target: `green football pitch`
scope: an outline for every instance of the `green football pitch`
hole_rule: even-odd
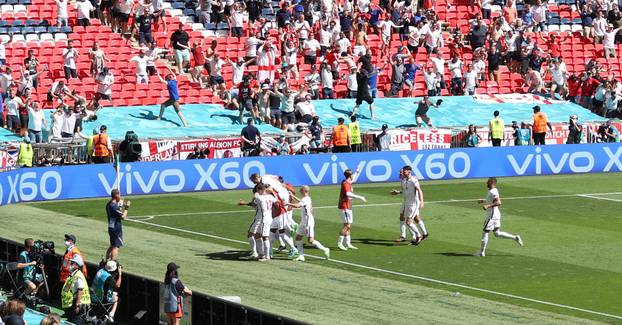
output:
[[[131,219],[124,223],[126,246],[121,250],[120,260],[128,271],[161,280],[167,262],[174,260],[181,266],[181,278],[190,288],[214,295],[240,296],[244,304],[312,323],[325,324],[398,324],[414,321],[443,324],[524,323],[533,324],[622,323],[622,235],[622,174],[600,174],[596,175],[507,178],[498,180],[502,201],[502,230],[523,236],[525,247],[491,236],[486,258],[471,256],[479,249],[484,215],[476,200],[486,194],[486,180],[422,181],[426,204],[421,213],[431,236],[419,246],[393,244],[399,233],[400,196],[390,196],[389,192],[400,184],[355,184],[354,192],[367,197],[368,203],[354,202],[354,224],[351,241],[359,250],[342,252],[335,248],[341,221],[336,206],[339,188],[335,185],[311,188],[316,222],[316,238],[332,249],[331,261],[310,257],[304,262],[289,261],[285,254],[277,254],[277,259],[266,263],[247,260],[248,246],[245,233],[253,217],[253,209],[237,206],[238,200],[251,198],[251,190],[132,197]],[[107,248],[107,228],[104,207],[106,199],[21,204],[0,208],[0,236],[20,241],[27,236],[60,242],[64,233],[74,233],[88,261],[97,262]],[[317,250],[306,245],[305,253],[316,256],[323,255]]]

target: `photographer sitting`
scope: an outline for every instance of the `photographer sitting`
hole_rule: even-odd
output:
[[[75,254],[70,262],[70,275],[64,283],[61,293],[61,306],[65,313],[65,317],[72,323],[81,324],[81,315],[85,312],[87,307],[91,304],[91,300],[87,281],[81,269],[85,265],[81,255]]]
[[[115,290],[120,289],[122,278],[122,266],[118,265],[116,261],[109,261],[104,264],[100,265],[100,269],[97,273],[94,280],[93,279],[92,287],[94,291],[93,301],[100,302],[105,305],[110,303],[111,307],[109,313],[105,310],[102,312],[107,313],[108,320],[113,321],[118,303],[118,294]]]
[[[60,282],[64,283],[71,274],[70,265],[72,260],[75,255],[79,255],[84,261],[85,259],[81,252],[76,246],[76,236],[71,234],[65,234],[65,240],[64,244],[67,248],[64,254],[60,272]],[[88,275],[87,270],[85,266],[82,267],[82,272],[85,277],[89,276]]]
[[[20,274],[19,278],[25,288],[24,295],[27,296],[31,294],[36,295],[38,289],[43,283],[41,279],[37,279],[36,275],[37,273],[35,268],[38,262],[32,259],[31,252],[34,245],[34,240],[31,238],[27,238],[24,243],[25,248],[20,254],[18,259],[18,263],[16,268],[20,270]]]

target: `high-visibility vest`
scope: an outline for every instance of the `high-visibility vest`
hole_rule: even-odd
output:
[[[87,156],[92,156],[92,153],[94,136],[89,136],[87,140]]]
[[[333,136],[332,134],[333,139],[332,141],[335,146],[348,146],[348,136],[349,130],[347,126],[343,125],[338,125],[334,127]]]
[[[504,121],[500,117],[496,117],[496,118],[490,120],[489,124],[490,126],[491,138],[496,139],[503,139],[504,137]]]
[[[106,157],[110,156],[110,153],[107,145],[108,141],[108,136],[105,134],[100,134],[93,137],[94,154],[92,155],[95,157]]]
[[[31,144],[27,143],[20,143],[19,151],[18,156],[18,160],[17,164],[21,167],[21,166],[32,167],[33,163],[33,149]]]
[[[90,305],[91,301],[88,284],[84,275],[80,270],[76,270],[67,280],[64,284],[62,289],[61,296],[61,308],[66,309],[73,307],[74,295],[72,289],[75,282],[79,279],[81,279],[85,286],[82,293],[80,304],[85,305]]]
[[[532,127],[533,132],[536,133],[546,133],[547,129],[547,122],[548,122],[547,118],[545,114],[541,112],[537,112],[539,113],[535,113],[533,117],[534,123]]]
[[[352,122],[347,126],[349,127],[350,137],[350,143],[353,144],[361,144],[362,142],[360,127],[358,122]]]
[[[78,248],[74,245],[69,251],[64,254],[63,260],[60,271],[60,281],[65,282],[67,278],[71,275],[70,269],[70,261],[73,259],[74,255],[80,255],[84,261],[85,260],[84,256]],[[82,268],[82,272],[85,277],[87,276],[87,269],[85,264]]]

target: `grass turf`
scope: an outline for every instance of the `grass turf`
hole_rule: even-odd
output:
[[[355,185],[355,192],[368,197],[368,205],[356,203],[353,242],[361,250],[344,252],[333,250],[332,258],[345,263],[309,259],[304,265],[288,261],[275,261],[266,265],[245,261],[239,249],[244,249],[245,232],[252,217],[252,211],[236,206],[237,200],[250,198],[250,191],[235,191],[135,197],[131,214],[137,221],[125,223],[128,246],[121,253],[122,262],[134,272],[157,278],[161,277],[162,270],[153,265],[163,265],[170,258],[181,260],[184,274],[190,285],[210,294],[240,295],[243,301],[257,307],[316,323],[395,323],[402,319],[426,319],[431,322],[454,323],[512,322],[517,323],[577,323],[595,321],[614,323],[622,321],[615,318],[414,279],[408,275],[413,275],[621,316],[617,298],[622,285],[619,281],[622,264],[619,233],[622,223],[617,213],[622,202],[622,193],[618,194],[622,180],[619,174],[516,178],[501,179],[500,186],[504,231],[522,234],[526,245],[520,249],[513,241],[490,238],[488,257],[480,258],[469,256],[479,249],[483,212],[474,201],[486,193],[485,182],[480,180],[422,182],[427,204],[421,213],[432,236],[419,247],[394,245],[393,241],[397,236],[400,198],[387,195],[397,184]],[[104,210],[105,199],[38,203],[0,208],[0,218],[7,226],[0,230],[2,236],[17,239],[32,235],[61,237],[64,232],[75,232],[90,261],[104,252],[107,243]],[[313,187],[317,239],[334,249],[340,221],[335,207],[338,187]],[[25,212],[33,216],[30,223],[14,221],[14,214]],[[276,297],[279,286],[299,296]],[[159,250],[171,246],[175,247],[175,258]],[[320,255],[316,249],[307,248],[305,252]],[[456,291],[464,293],[456,298],[451,294]],[[373,270],[360,265],[384,270]]]

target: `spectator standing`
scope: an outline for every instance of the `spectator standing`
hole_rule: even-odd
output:
[[[156,75],[156,71],[155,62],[159,59],[160,55],[161,54],[167,52],[167,50],[160,48],[157,47],[155,42],[148,44],[148,47],[145,53],[148,58],[147,65],[147,71],[150,76]]]
[[[38,86],[38,82],[39,78],[37,72],[38,74],[38,68],[40,64],[40,63],[34,54],[34,50],[30,49],[29,51],[28,49],[28,55],[24,60],[24,69],[28,72],[31,77],[32,75],[32,84],[31,82],[32,87],[36,89]]]
[[[203,71],[205,67],[207,61],[206,52],[203,50],[202,41],[199,43],[194,40],[192,48],[193,68],[190,74],[193,81],[198,83],[200,89],[204,87],[203,82]]]
[[[101,72],[105,65],[105,61],[110,61],[106,57],[102,49],[100,49],[99,44],[96,40],[92,47],[89,51],[89,56],[91,63],[90,68],[91,76],[95,77]]]
[[[165,288],[163,300],[164,300],[164,310],[167,315],[168,325],[179,325],[183,314],[184,296],[188,295],[192,295],[192,291],[187,287],[183,285],[179,279],[177,270],[180,268],[175,263],[171,262],[167,266],[164,282]]]
[[[111,162],[113,154],[113,150],[110,137],[106,134],[107,128],[104,124],[100,128],[100,134],[93,136],[93,147],[92,152],[93,162],[97,164],[102,163],[107,163]]]
[[[47,123],[45,117],[44,111],[39,107],[38,103],[35,102],[27,107],[28,113],[28,132],[31,142],[40,143],[42,142],[42,129],[43,127],[47,128]]]
[[[536,32],[539,30],[541,32],[547,32],[547,19],[548,3],[547,1],[543,2],[542,0],[535,0],[535,4],[530,8],[533,18],[534,27],[533,31]]]
[[[333,144],[332,153],[338,153],[349,152],[351,148],[349,129],[344,123],[345,122],[344,118],[340,117],[338,119],[338,125],[333,128],[332,139],[332,146]]]
[[[244,6],[237,3],[234,3],[231,9],[231,15],[229,19],[229,23],[231,30],[230,34],[232,38],[233,37],[241,38],[243,36],[244,16]],[[242,6],[242,8],[239,7]]]
[[[594,44],[597,44],[602,43],[608,24],[606,19],[604,16],[603,11],[598,10],[596,14],[596,17],[593,21]]]
[[[348,126],[349,131],[350,139],[351,152],[361,152],[362,150],[362,139],[360,125],[357,119],[356,115],[352,115],[350,118],[351,121]]]
[[[393,97],[397,96],[402,89],[404,80],[405,68],[403,63],[403,59],[400,56],[396,55],[391,57],[391,63],[392,68],[391,79],[391,88],[389,93],[389,97]]]
[[[178,73],[183,73],[183,69],[189,62],[190,56],[188,43],[189,41],[189,36],[187,32],[183,28],[183,24],[180,23],[177,30],[171,35],[171,43],[174,50],[175,57],[178,70]]]
[[[76,61],[79,55],[77,50],[73,46],[73,40],[67,40],[67,48],[63,50],[62,54],[64,61],[64,69],[65,79],[77,78]],[[85,0],[86,2],[91,3]]]
[[[329,66],[326,62],[322,62],[320,66],[320,77],[322,88],[322,99],[334,99],[334,95],[333,86],[334,82],[333,78],[333,74]]]
[[[132,12],[134,5],[134,0],[118,0],[114,2],[115,4],[115,8],[117,12],[117,17],[116,22],[117,26],[116,31],[122,34],[126,34],[128,31],[128,26],[129,18]]]
[[[12,74],[12,70],[11,68],[7,66],[4,71],[0,74],[0,94],[2,97],[2,99],[6,99],[8,95],[8,90],[12,87],[14,86],[14,82],[11,72]],[[1,61],[1,58],[0,61],[0,66],[4,66]]]
[[[427,95],[430,96],[435,96],[440,95],[440,79],[438,76],[437,72],[435,72],[433,67],[431,66],[427,68],[427,72],[425,69],[425,64],[424,66],[424,78],[426,85],[427,91]]]
[[[306,64],[315,65],[317,61],[317,54],[321,47],[319,41],[315,39],[315,34],[311,31],[308,36],[309,38],[304,40],[303,44],[304,54],[304,63]]]
[[[357,96],[357,91],[358,87],[357,80],[357,71],[355,66],[351,66],[350,68],[350,72],[346,75],[345,74],[342,78],[346,80],[346,84],[348,92],[347,94],[347,98],[356,98]]]
[[[258,67],[257,79],[261,82],[263,82],[267,79],[271,81],[274,80],[275,69],[275,65],[277,53],[276,49],[270,41],[267,41],[258,47],[257,52],[257,60],[256,60]]]
[[[299,115],[300,117],[300,121],[301,121],[305,123],[310,123],[316,115],[316,112],[313,104],[312,104],[310,95],[307,94],[304,99],[296,104],[296,111]]]
[[[136,84],[149,84],[149,76],[147,70],[147,66],[149,59],[146,55],[145,49],[141,49],[139,54],[131,58],[130,61],[135,63],[135,68]]]
[[[56,5],[57,9],[57,27],[61,27],[68,26],[68,12],[67,8],[68,0],[55,0]]]
[[[534,145],[545,145],[545,140],[546,136],[547,128],[552,132],[552,127],[545,113],[541,112],[541,108],[538,106],[534,106],[533,109],[534,114],[531,125]]]
[[[167,88],[169,99],[162,104],[161,105],[159,114],[156,120],[161,120],[163,116],[165,108],[169,106],[173,106],[184,127],[188,127],[185,117],[181,111],[180,100],[177,81],[173,72],[168,66],[169,73],[164,79],[157,71],[157,76],[161,83],[166,84]]]
[[[616,36],[622,27],[617,27],[619,28],[614,29],[612,24],[609,24],[606,30],[603,35],[604,55],[605,59],[612,58],[617,58],[616,51],[616,46],[615,42]]]
[[[486,38],[488,33],[488,29],[483,20],[478,16],[475,23],[472,28],[469,34],[470,43],[473,53],[477,49],[484,46],[486,42]]]
[[[112,98],[112,87],[115,81],[114,75],[112,73],[107,67],[104,67],[101,72],[97,75],[95,80],[97,84],[97,87],[94,99],[94,102],[98,107],[101,100],[108,100],[111,106],[114,106]]]
[[[20,109],[24,108],[25,104],[20,97],[15,96],[14,90],[9,88],[8,93],[8,97],[4,101],[4,105],[7,112],[7,129],[15,133],[19,132],[21,126],[19,117],[19,113]]]
[[[76,236],[71,234],[65,234],[64,239],[65,237],[64,245],[66,249],[64,253],[59,276],[60,278],[60,282],[63,283],[69,278],[72,272],[70,268],[71,264],[71,260],[78,254],[83,260],[85,260],[84,256],[81,251],[77,248],[76,244],[77,240]],[[87,277],[87,269],[85,265],[81,269],[85,277]]]
[[[322,147],[323,129],[319,121],[319,117],[318,116],[314,116],[311,123],[309,124],[308,129],[309,132],[311,136],[310,144],[310,148],[314,149],[318,149]]]
[[[441,53],[437,52],[435,57],[431,57],[432,64],[436,73],[436,77],[439,79],[439,83],[440,89],[446,89],[446,83],[444,79],[445,71],[445,66],[446,62]],[[438,90],[438,94],[436,95],[440,95],[440,90]]]
[[[245,54],[244,60],[247,61],[258,58],[257,57],[257,51],[259,47],[262,43],[263,42],[259,39],[260,35],[259,33],[254,33],[256,34],[251,34],[246,40],[244,49],[246,53]]]
[[[90,25],[90,18],[91,12],[95,11],[95,9],[92,4],[89,0],[78,0],[75,5],[75,8],[77,12],[77,21],[79,26],[85,26],[85,27]],[[66,10],[66,5],[65,8]]]
[[[108,261],[112,260],[117,261],[119,249],[124,246],[123,236],[122,221],[126,219],[131,205],[130,201],[124,201],[118,189],[113,189],[111,192],[111,198],[105,207],[108,220],[108,232],[110,241],[110,245],[106,253],[106,260]]]
[[[225,63],[225,61],[221,59],[220,55],[218,53],[214,53],[209,60],[210,74],[210,82],[213,93],[214,92],[217,94],[225,91],[225,81],[222,74],[222,69]]]
[[[493,114],[494,118],[489,121],[489,139],[494,147],[499,147],[505,139],[505,125],[503,120],[500,116],[500,112],[496,109]]]
[[[464,76],[464,88],[463,93],[465,93],[471,96],[475,95],[475,91],[477,86],[479,86],[479,82],[477,74],[473,69],[473,67],[471,63],[470,62],[467,66],[467,71]]]
[[[241,132],[242,147],[242,151],[245,156],[258,156],[261,150],[260,146],[262,137],[260,132],[253,124],[253,118],[247,118],[247,126],[244,127]]]
[[[137,39],[140,45],[145,46],[143,45],[154,43],[154,40],[152,34],[152,27],[154,19],[154,16],[146,10],[143,10],[142,14],[136,16],[135,21],[135,29],[138,33],[138,37]]]
[[[305,83],[308,89],[308,91],[312,98],[316,100],[319,99],[320,76],[315,65],[311,65],[310,70],[310,72],[304,77]]]
[[[295,107],[294,103],[296,98],[300,95],[300,92],[293,91],[286,85],[282,90],[278,90],[279,86],[274,88],[274,93],[280,98],[281,124],[281,130],[288,130],[288,126],[291,124],[295,124],[296,121],[295,116]]]
[[[455,55],[448,64],[448,68],[450,72],[451,80],[451,94],[455,96],[460,95],[464,92],[462,86],[463,82],[462,73],[462,61]]]

